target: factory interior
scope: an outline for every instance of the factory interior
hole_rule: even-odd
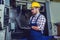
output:
[[[46,23],[45,22],[44,33],[43,33],[44,37],[48,38],[48,40],[60,40],[60,0],[0,0],[0,40],[31,40],[31,39],[29,39],[29,36],[30,35],[29,32],[31,30],[31,27],[29,27],[29,21],[31,16],[32,16],[32,12],[31,12],[31,3],[35,1],[39,2],[41,4],[41,7],[40,7],[40,13],[45,16],[46,19]],[[49,37],[49,38],[48,38]]]

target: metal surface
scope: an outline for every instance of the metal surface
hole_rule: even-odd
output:
[[[52,27],[50,15],[50,9],[49,8],[50,4],[49,6],[50,2],[48,1],[46,1],[46,6],[47,18],[48,22],[47,20],[48,26],[49,34],[51,37],[52,33]]]
[[[5,30],[1,30],[0,33],[0,40],[5,40]]]

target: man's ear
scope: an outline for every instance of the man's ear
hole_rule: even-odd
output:
[[[41,9],[39,8],[38,8],[39,10]]]
[[[41,9],[40,8],[36,8],[37,11]]]

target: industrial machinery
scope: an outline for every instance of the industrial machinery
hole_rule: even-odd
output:
[[[4,4],[4,0],[1,0],[0,3],[0,26],[1,24],[0,28],[3,29],[4,29],[4,11],[5,5]]]
[[[15,39],[17,40],[20,39],[22,40],[25,39],[26,37],[28,37],[29,34],[29,31],[32,28],[28,27],[29,26],[29,20],[31,15],[31,9],[30,6],[31,6],[31,3],[32,1],[18,1],[18,0],[15,1],[12,1],[12,0],[9,1],[9,0],[5,1],[5,5],[2,5],[1,7],[3,6],[3,9],[2,8],[1,9],[5,11],[3,11],[0,13],[1,15],[0,15],[1,16],[0,19],[1,19],[2,28],[5,28],[5,40],[12,40]],[[41,10],[41,13],[46,13],[46,9],[43,9],[46,8],[46,6],[44,2],[41,2],[42,8],[40,9]],[[46,14],[42,14],[46,16],[47,19],[47,17]],[[46,28],[48,30],[48,27]],[[13,2],[13,4],[11,4]],[[48,33],[48,31],[46,33]],[[8,1],[8,3],[7,2]],[[9,3],[11,3],[9,4]],[[2,20],[4,20],[2,21]],[[26,35],[26,34],[28,34]],[[3,13],[4,12],[4,13]],[[46,23],[47,24],[47,23]],[[47,26],[47,25],[46,25]],[[17,36],[17,37],[16,37]],[[27,39],[26,39],[27,40]]]
[[[29,19],[31,15],[31,2],[32,2],[32,0],[31,1],[24,0],[22,1],[22,0],[14,0],[12,1],[12,0],[6,0],[6,1],[4,0],[4,2],[2,1],[0,2],[1,4],[0,4],[0,30],[4,29],[5,30],[5,40],[19,40],[20,39],[20,40],[28,40],[26,39],[27,36],[29,38],[28,35],[29,35],[29,31],[32,28],[28,27],[29,26]],[[57,15],[56,12],[54,11],[55,8],[58,8],[59,9],[60,6],[58,5],[59,3],[57,3],[55,4],[55,3],[53,3],[52,2],[50,3],[50,1],[49,0],[41,0],[41,1],[40,0],[33,0],[33,1],[37,1],[40,2],[42,6],[41,6],[40,12],[42,13],[46,18],[47,19],[46,25],[45,25],[46,27],[45,27],[45,32],[44,33],[45,36],[53,36],[53,35],[57,35],[57,32],[56,32],[57,30],[56,29],[58,28],[56,26],[54,26],[55,22],[57,22],[60,21],[60,19],[58,17],[54,16]],[[55,6],[55,5],[58,5],[59,7]],[[54,15],[51,14],[55,13]],[[58,21],[55,20],[58,19]],[[60,12],[59,10],[58,12]],[[7,2],[7,1],[9,1]],[[56,7],[54,8],[54,7]],[[54,18],[54,17],[56,17]],[[55,19],[55,18],[57,18]],[[52,20],[52,19],[54,19]],[[53,5],[54,5],[54,6]],[[57,11],[57,10],[56,10]],[[59,16],[60,17],[60,16]],[[55,29],[56,28],[56,29]],[[53,30],[53,31],[52,31]],[[26,35],[27,34],[27,35]]]
[[[6,21],[5,21],[5,24],[7,26],[7,30],[6,31],[7,33],[6,33],[6,40],[9,40],[10,39],[10,40],[14,40],[15,39],[18,40],[19,38],[21,40],[25,39],[25,40],[27,40],[26,38],[27,36],[28,40],[29,40],[29,36],[28,35],[29,35],[29,30],[32,28],[28,27],[29,26],[29,20],[31,15],[31,9],[30,6],[31,6],[31,2],[30,1],[18,1],[18,0],[16,0],[16,2],[14,1],[14,2],[11,0],[11,3],[13,2],[13,4],[10,4],[10,7],[8,6],[6,7],[6,11],[9,11],[5,14],[5,18],[7,18],[5,19]],[[46,13],[46,9],[45,8],[46,8],[46,6],[44,2],[41,2],[42,8],[40,10],[41,10],[41,13]],[[47,19],[47,17],[46,14],[42,14],[46,16]],[[45,29],[48,30],[48,27]],[[44,33],[48,33],[48,31]],[[8,39],[8,36],[9,36],[9,39]],[[48,34],[46,34],[47,36]],[[10,34],[8,35],[8,34]],[[26,35],[26,34],[28,34]],[[14,3],[15,2],[15,3]],[[7,20],[6,19],[7,19]],[[7,23],[7,24],[6,23]],[[46,23],[47,24],[47,23]],[[47,25],[46,25],[47,26]],[[45,35],[45,34],[44,34]]]
[[[29,31],[31,28],[27,26],[29,25],[29,20],[31,15],[31,9],[29,7],[31,3],[30,2],[28,3],[28,1],[19,1],[19,4],[17,0],[17,3],[16,3],[16,8],[13,6],[12,9],[10,8],[11,11],[10,12],[13,12],[9,14],[11,19],[12,18],[12,20],[10,20],[11,28],[14,28],[15,29],[10,31],[11,32],[11,39],[20,39],[23,40],[25,37],[28,37],[29,34],[28,33],[29,33]],[[46,6],[45,3],[41,2],[42,7],[41,8],[40,10],[41,10],[41,13],[46,13],[46,9],[45,8],[46,8]],[[46,28],[45,29],[46,29],[46,32],[45,32],[44,35],[48,35],[48,28],[47,25],[46,25]],[[46,16],[46,14],[42,14]],[[18,37],[16,37],[17,35]],[[18,8],[16,9],[16,8]],[[13,15],[15,15],[13,16]],[[14,17],[14,16],[16,16]],[[14,27],[15,26],[15,28]],[[19,15],[18,14],[19,14]],[[47,18],[47,17],[46,17]],[[47,23],[46,24],[47,24]],[[46,33],[46,34],[45,34]],[[26,35],[27,34],[27,35]]]

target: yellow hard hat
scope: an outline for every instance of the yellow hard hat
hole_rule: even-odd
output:
[[[41,4],[37,2],[32,2],[31,6],[32,8],[37,7],[39,7],[40,9],[41,5]]]

